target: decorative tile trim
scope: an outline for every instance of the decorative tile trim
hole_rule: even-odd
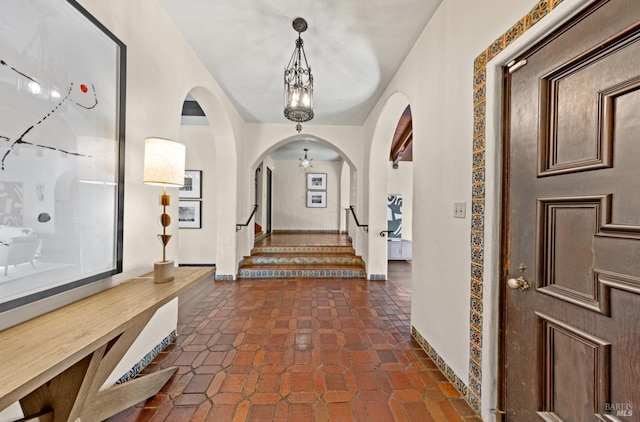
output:
[[[486,117],[486,69],[487,63],[528,30],[564,0],[539,0],[528,14],[523,17],[482,52],[474,61],[473,88],[473,112],[474,120],[472,170],[472,208],[471,231],[471,285],[470,308],[470,354],[468,387],[464,396],[475,411],[481,413],[482,347],[482,328],[483,290],[484,274],[483,270],[484,258],[485,179]]]
[[[364,270],[352,270],[330,269],[322,270],[318,269],[300,270],[284,270],[276,269],[266,270],[244,269],[240,268],[238,277],[243,278],[291,278],[295,277],[314,278],[366,278],[366,274]]]
[[[215,274],[215,280],[218,281],[232,281],[234,280],[234,276],[230,274]]]
[[[320,264],[337,265],[362,265],[362,259],[353,255],[341,255],[335,256],[311,255],[307,256],[293,255],[277,255],[262,256],[252,256],[244,258],[242,265],[316,265]]]
[[[370,274],[369,276],[369,280],[382,281],[386,280],[386,275],[384,274]]]
[[[437,352],[417,330],[413,325],[411,331],[412,336],[445,376],[455,387],[465,399],[468,395],[468,388],[464,383],[438,354]]]
[[[354,249],[350,246],[257,246],[252,249],[252,254],[263,253],[347,253],[354,254]]]
[[[177,338],[177,334],[176,330],[174,330],[166,337],[148,353],[138,362],[125,374],[116,381],[115,384],[121,384],[133,379],[163,350],[173,341]]]

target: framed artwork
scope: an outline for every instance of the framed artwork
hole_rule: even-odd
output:
[[[402,207],[403,203],[402,196],[403,195],[395,194],[388,195],[387,208],[387,222],[388,237],[392,239],[402,239]]]
[[[0,157],[0,313],[98,280],[122,272],[126,46],[74,0],[7,1],[0,16]]]
[[[202,171],[198,170],[185,170],[184,185],[179,188],[179,197],[182,199],[202,199]]]
[[[307,191],[307,208],[327,208],[326,199],[326,191]]]
[[[178,227],[184,229],[188,228],[193,229],[198,229],[202,228],[201,217],[202,205],[202,201],[179,201],[178,223]]]
[[[307,173],[307,190],[327,190],[327,173]]]

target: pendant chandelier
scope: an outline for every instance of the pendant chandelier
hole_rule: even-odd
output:
[[[304,158],[300,158],[298,159],[302,162],[299,165],[299,167],[307,168],[312,167],[311,164],[312,159],[310,159],[307,157],[307,153],[308,149],[305,148],[304,151]]]
[[[290,60],[284,72],[284,80],[285,102],[284,114],[286,118],[297,123],[296,128],[299,134],[302,129],[302,122],[310,121],[314,117],[313,106],[313,79],[303,46],[303,41],[299,35],[307,29],[307,22],[302,18],[298,17],[292,23],[293,29],[299,34],[295,44],[295,48]]]

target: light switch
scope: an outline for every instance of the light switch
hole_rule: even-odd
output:
[[[454,202],[453,205],[453,217],[456,218],[465,218],[466,216],[466,202]]]

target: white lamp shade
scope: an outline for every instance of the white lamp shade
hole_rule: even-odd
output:
[[[167,139],[159,138],[146,138],[145,143],[144,170],[143,183],[150,184],[172,186],[182,186],[184,183],[185,169],[185,156],[186,150],[185,145]]]

